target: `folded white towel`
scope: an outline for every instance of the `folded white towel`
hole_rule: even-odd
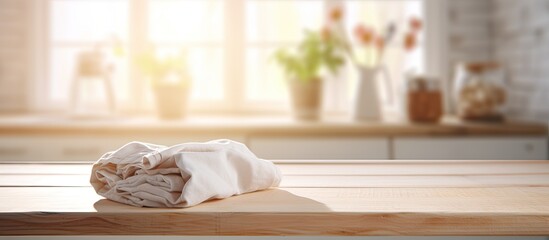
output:
[[[281,180],[281,173],[272,162],[258,158],[243,144],[229,140],[215,140],[210,142],[200,143],[186,143],[168,147],[160,145],[137,142],[128,143],[119,149],[105,154],[93,165],[90,182],[98,194],[114,201],[137,206],[158,207],[190,207],[210,199],[217,199],[226,198],[231,196],[278,186]]]

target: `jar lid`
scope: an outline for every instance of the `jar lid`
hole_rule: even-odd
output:
[[[427,91],[440,90],[440,85],[439,81],[435,78],[424,76],[413,76],[408,79],[408,90],[411,91]]]

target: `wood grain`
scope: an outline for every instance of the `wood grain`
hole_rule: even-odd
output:
[[[437,124],[416,124],[400,120],[390,120],[382,122],[360,122],[352,121],[348,116],[329,117],[317,122],[302,122],[296,121],[289,117],[276,117],[271,116],[261,117],[191,117],[181,121],[160,121],[153,118],[113,119],[78,121],[68,118],[54,118],[27,116],[0,117],[0,133],[7,135],[14,134],[18,135],[23,134],[93,135],[110,134],[116,134],[120,136],[128,136],[145,135],[149,136],[193,134],[210,136],[245,135],[249,137],[254,135],[285,136],[305,135],[324,136],[352,135],[369,136],[416,136],[420,135],[429,136],[472,136],[527,135],[546,136],[548,132],[547,124],[521,123],[517,122],[489,123],[464,122],[454,117],[447,117]]]
[[[548,186],[549,182],[546,177],[549,173],[549,165],[544,161],[508,160],[504,161],[480,160],[453,160],[437,161],[427,160],[421,161],[417,160],[365,161],[348,160],[326,161],[280,160],[275,162],[281,170],[284,176],[281,186],[285,188],[306,187],[444,187],[484,187],[507,186]],[[0,183],[4,186],[22,187],[27,186],[89,186],[89,175],[91,168],[89,164],[2,164],[0,168]]]
[[[286,181],[292,182],[295,186],[272,189],[237,196],[222,200],[213,200],[191,208],[179,209],[138,208],[106,200],[95,194],[91,187],[68,187],[64,186],[42,187],[38,183],[31,187],[8,187],[0,180],[0,235],[201,235],[206,236],[321,235],[365,236],[384,235],[549,235],[549,161],[345,161],[340,164],[325,162],[305,165],[299,162],[287,163],[278,162]],[[20,172],[39,173],[39,169],[32,169],[32,165],[26,165]],[[80,172],[77,166],[63,168]],[[12,174],[17,173],[17,166],[11,165]],[[59,172],[45,167],[45,172]],[[0,171],[0,177],[9,173]]]

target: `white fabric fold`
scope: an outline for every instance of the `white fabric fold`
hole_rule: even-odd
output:
[[[116,150],[105,154],[93,165],[90,182],[98,194],[114,201],[136,206],[157,207],[190,207],[211,199],[219,199],[226,198],[231,196],[278,186],[281,180],[281,173],[272,162],[258,158],[243,144],[229,140],[215,140],[210,142],[200,143],[184,143],[169,147],[141,142],[131,142]]]

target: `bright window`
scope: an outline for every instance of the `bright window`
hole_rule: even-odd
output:
[[[148,7],[148,29],[149,31],[148,38],[153,45],[161,52],[168,54],[172,54],[176,53],[182,49],[186,49],[188,56],[188,61],[195,81],[193,82],[192,99],[197,101],[204,100],[223,100],[224,94],[223,90],[225,84],[223,71],[224,55],[223,47],[224,37],[224,28],[223,24],[224,12],[224,1],[201,0],[169,1],[150,1]]]
[[[74,73],[76,58],[79,52],[92,50],[96,48],[112,49],[115,37],[124,44],[127,42],[128,32],[128,0],[104,0],[82,1],[54,0],[50,2],[49,10],[50,22],[48,63],[46,63],[48,74],[48,92],[46,102],[56,103],[52,106],[66,105],[69,100],[69,92]],[[128,69],[127,60],[113,56],[111,51],[105,51],[110,62],[115,65],[114,76],[113,75],[115,89],[129,89],[130,85],[127,73]],[[122,99],[130,97],[128,91],[119,91],[118,97]]]
[[[272,60],[272,54],[277,48],[284,47],[292,47],[298,42],[303,35],[303,29],[318,29],[323,23],[324,2],[318,0],[300,1],[256,0],[251,0],[246,2],[246,35],[245,39],[246,65],[246,99],[248,102],[277,103],[286,102],[288,98],[284,78],[283,72]]]
[[[362,22],[383,30],[385,22],[394,21],[401,27],[411,15],[422,16],[422,0],[369,1],[285,0],[114,0],[49,0],[47,6],[49,30],[46,39],[49,45],[46,55],[47,83],[48,92],[40,102],[44,103],[45,110],[66,107],[77,53],[99,47],[103,49],[114,70],[113,79],[118,105],[121,111],[129,109],[140,112],[150,111],[153,99],[147,89],[146,79],[139,77],[130,59],[145,47],[152,44],[162,54],[172,54],[186,48],[193,79],[192,87],[191,108],[198,111],[249,112],[289,110],[288,97],[283,71],[272,60],[272,52],[278,48],[295,46],[302,36],[304,29],[321,29],[325,20],[325,14],[331,5],[340,4],[344,7],[346,16],[344,22],[350,33],[357,22]],[[344,112],[349,109],[356,82],[356,71],[348,64],[338,75],[326,77],[325,98],[325,108],[331,112]],[[397,41],[388,49],[385,63],[390,70],[392,77],[391,91],[394,95],[402,91],[404,72],[409,69],[423,70],[423,51],[417,50],[415,54],[407,55],[399,48],[401,42]],[[122,46],[125,55],[117,56],[112,49]]]

